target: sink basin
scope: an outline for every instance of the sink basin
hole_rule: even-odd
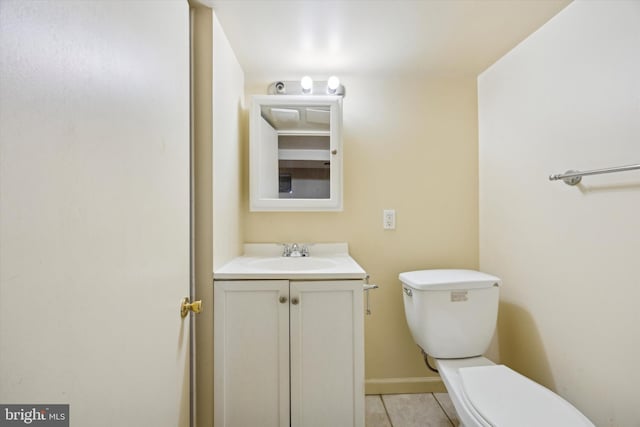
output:
[[[232,259],[214,272],[214,280],[338,280],[361,279],[366,278],[366,273],[348,254],[348,245],[344,243],[314,243],[311,248],[311,257],[285,257],[281,256],[283,249],[281,244],[269,243],[249,243],[244,245],[244,255]]]
[[[271,258],[257,259],[249,262],[248,267],[257,269],[275,271],[299,271],[310,270],[314,271],[335,268],[338,263],[332,259],[311,257],[280,257],[278,258]]]

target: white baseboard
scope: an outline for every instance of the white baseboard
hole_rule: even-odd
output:
[[[365,394],[394,394],[415,393],[438,392],[446,392],[446,389],[440,377],[435,376],[433,377],[414,377],[392,378],[371,378],[365,380]]]

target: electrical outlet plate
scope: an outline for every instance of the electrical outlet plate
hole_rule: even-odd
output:
[[[394,230],[396,227],[396,215],[395,210],[391,209],[386,209],[384,210],[383,211],[383,228],[387,230]]]

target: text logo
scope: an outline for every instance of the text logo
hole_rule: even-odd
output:
[[[63,427],[69,427],[69,404],[54,404],[46,405],[38,404],[16,404],[6,405],[0,404],[0,427],[11,426]]]

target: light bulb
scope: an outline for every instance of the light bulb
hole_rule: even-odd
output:
[[[301,85],[302,91],[304,94],[308,94],[312,93],[313,85],[313,81],[310,76],[304,76],[301,80]]]
[[[330,76],[328,80],[327,87],[327,92],[331,94],[335,94],[340,85],[340,81],[338,77],[334,76]]]

